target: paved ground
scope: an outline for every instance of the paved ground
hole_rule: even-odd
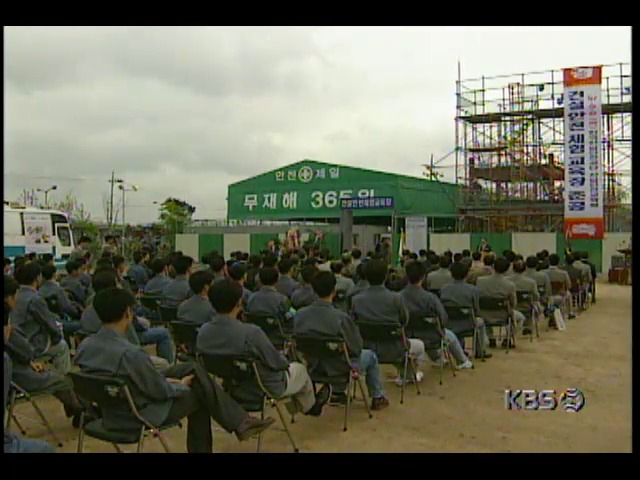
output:
[[[291,428],[302,452],[631,452],[631,288],[601,283],[598,287],[598,303],[576,320],[571,320],[565,332],[541,330],[541,337],[532,343],[526,338],[521,339],[516,350],[508,354],[500,349],[493,351],[494,357],[483,364],[478,362],[475,370],[459,372],[455,379],[446,371],[443,386],[439,386],[436,368],[428,367],[422,385],[423,396],[417,396],[414,389],[409,389],[404,405],[399,405],[399,389],[391,383],[387,384],[391,407],[368,419],[362,403],[356,405],[351,411],[349,432],[342,433],[342,408],[328,407],[320,419],[301,417]],[[559,410],[551,412],[506,411],[504,405],[504,389],[554,389],[560,391],[571,387],[583,390],[586,400],[585,408],[576,414]],[[60,452],[75,452],[77,433],[63,415],[61,406],[54,400],[46,399],[42,403],[65,443]],[[253,452],[256,441],[240,443],[232,435],[215,431],[215,449],[220,452]],[[262,449],[267,452],[288,452],[290,447],[285,434],[274,429],[265,435]],[[185,452],[185,428],[166,432],[174,452]],[[84,445],[87,452],[114,452],[110,445],[87,438]],[[39,424],[26,423],[29,437],[46,438],[45,431]],[[157,440],[148,440],[144,451],[162,451]],[[19,406],[18,412],[32,416],[29,406]],[[393,371],[384,369],[390,380]]]

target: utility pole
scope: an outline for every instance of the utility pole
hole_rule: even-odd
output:
[[[107,218],[109,229],[109,233],[113,233],[114,215],[114,189],[116,183],[121,184],[124,182],[122,179],[116,179],[114,170],[112,173],[110,181],[109,179],[110,187],[110,198],[108,210],[108,220]]]

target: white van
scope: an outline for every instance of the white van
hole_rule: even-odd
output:
[[[39,255],[48,253],[53,255],[57,266],[61,267],[65,264],[74,248],[74,243],[69,222],[67,216],[60,211],[40,209],[33,207],[26,207],[5,202],[4,207],[4,256],[12,260],[17,256],[23,256],[28,253],[34,252]]]

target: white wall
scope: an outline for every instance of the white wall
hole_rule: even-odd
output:
[[[199,252],[199,238],[198,234],[176,234],[176,251],[181,251],[187,256],[191,257],[198,262],[200,261]]]
[[[526,258],[528,255],[534,255],[538,252],[545,249],[553,254],[557,249],[556,240],[556,233],[512,233],[512,250]]]
[[[244,233],[226,233],[223,238],[224,254],[225,259],[229,259],[232,252],[238,251],[245,252],[250,252],[250,234]]]
[[[625,232],[621,233],[613,232],[605,232],[602,248],[602,272],[606,275],[610,267],[611,259],[611,255],[619,255],[618,249],[622,247],[623,240],[627,246],[631,244],[631,233]]]
[[[429,248],[439,255],[443,254],[445,251],[449,250],[453,253],[463,252],[462,250],[467,249],[471,250],[471,243],[470,239],[471,235],[467,233],[452,234],[446,233],[433,233],[429,235]]]

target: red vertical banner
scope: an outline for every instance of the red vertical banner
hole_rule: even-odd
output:
[[[602,153],[602,132],[601,119],[602,115],[601,96],[602,70],[600,66],[563,69],[564,87],[564,136],[565,140],[564,151],[565,177],[564,226],[566,239],[604,239],[604,208]]]

